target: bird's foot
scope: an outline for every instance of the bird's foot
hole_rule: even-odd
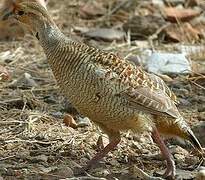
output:
[[[152,137],[155,143],[157,144],[161,151],[161,153],[164,159],[166,160],[167,164],[167,168],[163,176],[164,177],[171,179],[174,179],[176,172],[175,165],[172,154],[169,151],[160,135],[157,129],[155,128],[154,128],[152,133]]]
[[[167,168],[164,174],[163,175],[164,178],[174,179],[174,178],[176,174],[176,169],[175,165],[174,160],[170,159],[168,160],[167,161]]]

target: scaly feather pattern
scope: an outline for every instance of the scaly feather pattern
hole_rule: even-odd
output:
[[[122,95],[122,97],[126,98],[130,101],[130,105],[139,109],[156,114],[166,115],[176,118],[181,117],[175,105],[176,97],[173,93],[164,82],[161,78],[155,75],[147,73],[140,68],[112,53],[100,50],[92,47],[88,47],[88,46],[84,44],[80,44],[73,42],[75,47],[79,50],[80,53],[84,54],[88,54],[91,62],[96,66],[96,75],[97,75],[104,79],[112,84],[115,89],[115,85],[116,87],[120,87],[121,92],[119,92],[115,95]]]
[[[200,152],[203,152],[203,149],[195,136],[180,114],[176,106],[176,97],[160,78],[155,75],[148,74],[140,68],[134,65],[128,61],[112,53],[88,46],[82,43],[76,42],[66,37],[58,28],[50,17],[46,10],[37,3],[31,3],[27,2],[14,7],[13,11],[3,15],[3,19],[6,19],[13,14],[17,20],[27,25],[38,39],[46,54],[50,65],[56,79],[61,89],[71,102],[83,115],[87,116],[104,130],[109,137],[109,144],[86,165],[89,166],[102,158],[120,142],[120,132],[129,129],[136,132],[152,131],[152,136],[159,147],[167,162],[167,169],[164,175],[174,177],[175,173],[175,165],[168,150],[159,135],[158,131],[164,134],[175,135],[191,141]]]

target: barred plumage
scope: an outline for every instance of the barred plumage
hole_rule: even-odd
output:
[[[176,97],[167,86],[162,79],[153,74],[149,74],[134,65],[128,61],[110,52],[103,51],[72,40],[66,37],[58,28],[52,20],[45,8],[35,3],[23,3],[14,7],[13,11],[5,15],[4,19],[11,14],[15,15],[16,19],[30,27],[35,35],[37,36],[40,43],[44,50],[55,77],[61,89],[75,107],[83,114],[87,116],[104,130],[109,135],[110,143],[89,162],[87,167],[104,156],[120,142],[120,132],[129,129],[136,132],[150,131],[154,140],[159,146],[163,155],[167,161],[168,167],[165,173],[166,176],[174,176],[175,172],[175,168],[174,163],[166,147],[158,134],[158,131],[164,134],[180,137],[189,140],[202,152],[202,147],[180,114],[176,106]],[[18,11],[23,11],[23,15],[19,15]]]

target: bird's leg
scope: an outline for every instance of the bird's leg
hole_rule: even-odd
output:
[[[175,165],[173,158],[166,145],[165,144],[158,131],[157,128],[154,128],[152,132],[152,137],[153,141],[157,144],[161,151],[161,153],[163,157],[166,161],[167,165],[167,168],[163,176],[166,177],[170,176],[170,177],[174,178],[176,172]]]
[[[109,144],[96,154],[87,164],[85,168],[85,170],[88,170],[90,168],[101,159],[106,156],[106,154],[115,148],[120,141],[121,140],[120,135],[120,133],[115,133],[113,136],[113,133],[110,137],[109,135]]]

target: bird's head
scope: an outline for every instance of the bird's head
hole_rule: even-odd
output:
[[[14,2],[10,8],[8,9],[3,10],[1,13],[2,14],[0,18],[3,20],[11,19],[15,19],[20,23],[26,26],[33,34],[37,36],[39,32],[46,28],[48,26],[56,26],[52,19],[49,15],[47,10],[43,6],[36,2],[26,2],[20,3],[18,4]]]

